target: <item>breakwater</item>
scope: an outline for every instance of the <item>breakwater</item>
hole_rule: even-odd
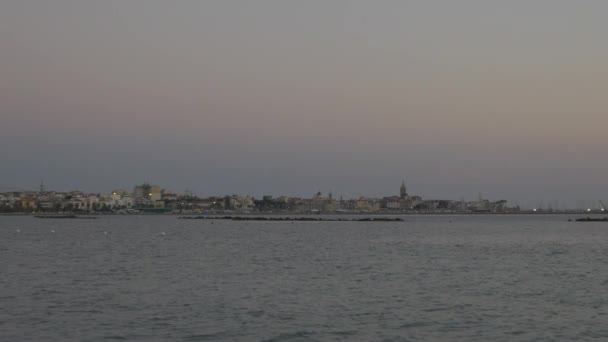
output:
[[[401,218],[368,217],[362,218],[339,218],[317,217],[277,217],[255,216],[182,216],[177,219],[204,220],[221,220],[244,221],[303,221],[334,222],[400,222],[405,221]]]

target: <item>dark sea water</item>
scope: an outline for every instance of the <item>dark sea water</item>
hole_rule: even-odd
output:
[[[179,220],[172,216],[122,217],[102,217],[97,220],[55,220],[0,216],[0,341],[101,341],[124,340],[155,341],[567,341],[608,340],[608,223],[567,223],[568,216],[550,216],[407,216],[404,222],[250,222]]]

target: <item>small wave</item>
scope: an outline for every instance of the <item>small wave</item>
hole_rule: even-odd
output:
[[[339,336],[352,336],[357,334],[357,332],[356,331],[348,330],[346,331],[337,331],[331,332],[328,334]]]
[[[526,332],[521,330],[517,330],[515,331],[511,331],[506,333],[506,334],[511,335],[518,335],[525,334]]]
[[[212,340],[216,340],[222,335],[220,334],[197,334],[193,335],[185,336],[184,339],[186,341],[201,341]]]
[[[428,322],[412,322],[410,323],[406,323],[400,326],[400,328],[405,329],[413,328],[430,326],[432,324]]]
[[[62,312],[67,313],[74,313],[91,314],[96,314],[103,313],[102,311],[98,310],[90,309],[92,310],[65,310]]]
[[[297,332],[289,333],[283,333],[265,340],[262,341],[266,342],[270,342],[291,341],[309,341],[313,340],[311,337],[314,333],[307,331],[295,331]]]
[[[433,307],[435,308],[430,308],[422,310],[422,311],[426,312],[430,312],[443,311],[450,310],[454,307]]]
[[[251,316],[256,317],[260,317],[264,315],[265,313],[265,311],[263,310],[251,310],[246,313],[250,315]]]

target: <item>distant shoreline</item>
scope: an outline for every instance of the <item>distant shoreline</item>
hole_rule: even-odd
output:
[[[223,217],[265,217],[269,216],[274,217],[307,217],[312,218],[326,216],[510,216],[525,215],[529,216],[556,215],[590,215],[594,216],[603,215],[608,215],[608,213],[580,211],[564,212],[529,212],[508,213],[476,212],[413,212],[400,212],[396,213],[388,212],[357,212],[347,213],[343,212],[337,213],[333,212],[311,213],[299,213],[295,212],[277,213],[250,213],[236,212],[224,213],[220,212],[216,213],[157,213],[145,212],[125,214],[113,213],[74,213],[79,216],[116,216],[120,217],[139,216],[155,216],[200,217],[214,217],[218,218]],[[38,213],[0,213],[0,216],[25,216],[50,215],[59,214],[54,212],[40,212]]]

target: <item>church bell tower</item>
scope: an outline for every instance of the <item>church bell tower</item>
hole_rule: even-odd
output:
[[[400,188],[400,197],[401,199],[405,199],[408,195],[407,194],[406,187],[404,181],[405,180],[402,180],[402,184]]]

